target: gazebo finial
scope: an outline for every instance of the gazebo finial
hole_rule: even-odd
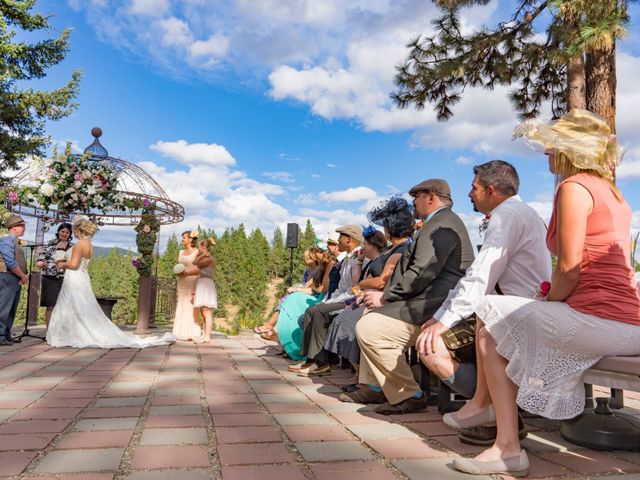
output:
[[[99,138],[102,134],[102,130],[98,127],[93,127],[90,134],[94,137],[94,141],[86,149],[85,147],[84,153],[88,153],[92,156],[100,157],[104,157],[108,156],[108,152],[99,141]]]

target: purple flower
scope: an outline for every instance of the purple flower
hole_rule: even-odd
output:
[[[139,259],[133,258],[131,261],[132,266],[136,268],[136,269],[140,268],[140,264],[138,260]]]
[[[12,203],[17,203],[19,199],[19,197],[17,193],[13,191],[10,191],[7,196],[8,200]]]
[[[146,207],[150,206],[151,202],[147,199],[144,199],[143,205]]]

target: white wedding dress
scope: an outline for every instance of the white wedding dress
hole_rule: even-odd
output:
[[[172,333],[166,333],[161,337],[151,337],[141,338],[125,333],[104,314],[95,297],[88,272],[89,259],[83,257],[77,270],[65,270],[63,284],[56,304],[54,308],[46,336],[47,343],[54,347],[97,348],[142,348],[165,345],[175,342],[176,338]],[[66,252],[67,262],[71,257],[72,248]]]

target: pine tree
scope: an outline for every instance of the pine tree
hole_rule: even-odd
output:
[[[283,234],[280,228],[276,227],[274,231],[270,255],[270,274],[272,277],[285,278],[288,272],[289,258],[288,249],[285,247]]]
[[[23,38],[29,33],[47,32],[51,30],[48,17],[37,13],[31,13],[37,0],[0,0],[0,174],[9,169],[16,168],[21,160],[30,155],[43,155],[45,148],[49,141],[44,132],[46,120],[57,120],[69,115],[77,106],[72,101],[78,92],[81,73],[77,70],[72,73],[71,80],[61,88],[52,91],[38,90],[28,87],[24,83],[45,77],[48,69],[63,61],[69,49],[70,29],[65,29],[57,38],[41,40],[31,44],[15,38]]]
[[[595,2],[587,0],[520,0],[513,15],[492,30],[484,29],[468,34],[462,32],[458,9],[466,6],[487,4],[489,0],[435,0],[444,12],[442,17],[434,21],[436,32],[433,36],[415,38],[408,46],[410,52],[403,65],[399,66],[396,81],[398,89],[392,96],[400,108],[413,105],[421,109],[428,103],[433,104],[439,121],[447,121],[453,114],[452,107],[460,100],[467,86],[480,87],[490,90],[497,85],[515,86],[509,97],[515,110],[524,118],[537,117],[543,102],[550,101],[555,115],[559,116],[573,107],[586,108],[603,116],[615,132],[615,44],[629,20],[627,8],[630,0],[606,0]],[[539,41],[532,23],[547,11],[551,16],[544,41]]]
[[[170,278],[174,276],[173,269],[177,262],[179,254],[179,243],[176,235],[172,234],[168,239],[165,249],[159,260],[158,267],[158,276],[161,277]]]

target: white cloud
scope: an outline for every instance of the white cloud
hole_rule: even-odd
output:
[[[193,43],[193,35],[188,24],[183,20],[173,17],[160,20],[158,24],[162,31],[162,35],[161,39],[162,45],[172,47],[186,47]]]
[[[159,141],[150,147],[151,149],[162,153],[165,157],[172,158],[182,163],[189,165],[230,166],[235,165],[236,161],[223,145],[199,143],[189,144],[183,139],[172,142]]]
[[[191,56],[195,58],[206,57],[222,57],[227,53],[229,46],[229,39],[225,37],[215,35],[204,41],[200,40],[196,41],[190,45],[189,49]]]
[[[136,15],[155,16],[162,16],[168,11],[171,3],[170,0],[132,0],[128,10],[132,14]]]
[[[473,164],[473,159],[467,156],[461,155],[455,159],[455,163],[459,165],[470,165],[472,162]]]
[[[272,172],[266,171],[261,174],[273,180],[280,181],[287,183],[292,183],[295,181],[291,173],[283,171],[276,171]]]
[[[318,194],[318,199],[322,202],[334,203],[341,202],[354,202],[371,200],[377,198],[376,192],[367,187],[359,186],[361,187],[354,187],[341,191],[327,192],[323,191]]]

